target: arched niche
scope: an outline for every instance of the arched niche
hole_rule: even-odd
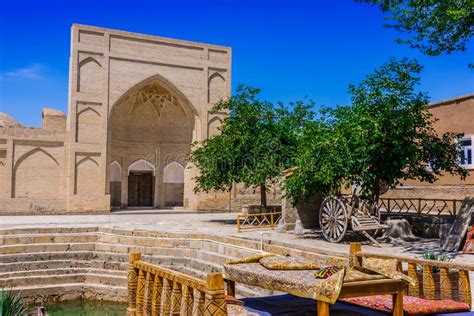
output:
[[[128,167],[128,174],[130,175],[131,172],[146,172],[148,171],[153,173],[154,176],[155,174],[155,166],[151,163],[148,161],[144,159],[138,159],[131,163]]]
[[[116,160],[112,162],[110,166],[110,176],[109,178],[110,182],[121,182],[122,173],[122,169],[119,163]]]
[[[163,171],[163,182],[165,201],[165,206],[171,207],[172,206],[183,206],[184,196],[184,167],[180,164],[175,161],[166,165]]]
[[[102,87],[102,67],[100,63],[96,59],[92,57],[87,57],[78,64],[78,84],[77,91],[79,92],[95,94],[101,93]]]
[[[120,164],[115,159],[110,165],[110,174],[109,178],[111,201],[111,206],[114,207],[120,207],[121,205],[121,196],[122,174],[122,168]]]
[[[184,167],[179,163],[175,161],[166,165],[163,171],[163,182],[166,183],[171,183],[180,184],[184,183]]]
[[[39,198],[51,198],[58,197],[60,193],[61,173],[58,161],[48,152],[42,148],[35,148],[24,154],[15,162],[13,173],[13,180],[12,197]]]
[[[85,157],[80,159],[76,164],[75,190],[75,194],[80,195],[97,195],[99,192],[99,164],[94,158],[90,156]]]
[[[77,115],[76,132],[76,141],[82,143],[86,143],[97,144],[101,142],[100,132],[102,128],[101,124],[100,113],[95,109],[91,107],[87,107],[79,112]]]
[[[208,101],[210,104],[214,104],[218,102],[226,97],[226,94],[225,79],[220,73],[216,72],[209,77],[208,86]]]

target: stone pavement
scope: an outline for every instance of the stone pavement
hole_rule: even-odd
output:
[[[145,211],[135,210],[137,211],[118,212],[107,215],[65,215],[31,216],[0,216],[0,228],[23,227],[41,227],[98,226],[102,227],[133,228],[143,230],[181,232],[197,232],[259,240],[263,237],[261,232],[270,233],[263,236],[264,243],[279,244],[294,248],[332,255],[348,254],[350,241],[359,241],[363,243],[364,250],[368,251],[404,255],[418,258],[424,251],[438,251],[438,244],[436,240],[426,239],[413,242],[401,242],[397,244],[382,243],[382,248],[372,246],[368,241],[354,234],[349,234],[344,243],[335,244],[327,242],[316,232],[309,232],[300,237],[291,233],[278,233],[274,230],[260,230],[246,231],[238,233],[236,229],[236,213],[197,213],[185,210],[167,210]],[[465,262],[474,263],[474,255],[457,253],[452,256],[456,262]]]

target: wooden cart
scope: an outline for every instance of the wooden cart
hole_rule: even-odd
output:
[[[367,232],[371,232],[373,236],[378,231],[389,227],[381,223],[379,208],[374,204],[366,200],[362,200],[357,196],[352,196],[348,197],[342,196],[329,196],[324,199],[321,205],[319,213],[319,222],[322,233],[325,239],[331,242],[340,242],[345,236],[350,225],[352,230],[360,233],[375,243],[378,244],[372,236]]]

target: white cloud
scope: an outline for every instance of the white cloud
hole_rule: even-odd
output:
[[[5,72],[2,75],[2,77],[9,78],[30,79],[42,79],[44,76],[44,71],[45,67],[43,65],[39,64],[33,64],[33,65],[26,67],[20,68]]]

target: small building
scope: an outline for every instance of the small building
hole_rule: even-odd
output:
[[[73,24],[71,31],[68,114],[46,108],[42,112],[42,128],[26,128],[7,115],[0,113],[0,214],[35,213],[107,212],[112,207],[165,207],[182,206],[191,210],[228,208],[231,195],[227,193],[195,194],[193,179],[197,171],[187,164],[186,157],[194,141],[200,141],[216,133],[225,113],[211,113],[212,105],[230,95],[231,81],[231,48],[227,47],[145,35],[96,27]]]
[[[440,136],[447,132],[461,133],[465,136],[460,140],[463,146],[462,150],[459,157],[459,163],[467,169],[469,176],[463,181],[457,176],[446,174],[440,177],[438,181],[431,183],[416,181],[406,181],[403,186],[391,190],[382,196],[387,197],[400,198],[420,198],[431,199],[435,198],[452,199],[462,199],[468,196],[474,196],[474,159],[473,154],[474,132],[474,94],[470,94],[429,104],[426,108],[430,112],[437,121],[433,124],[436,131]]]

